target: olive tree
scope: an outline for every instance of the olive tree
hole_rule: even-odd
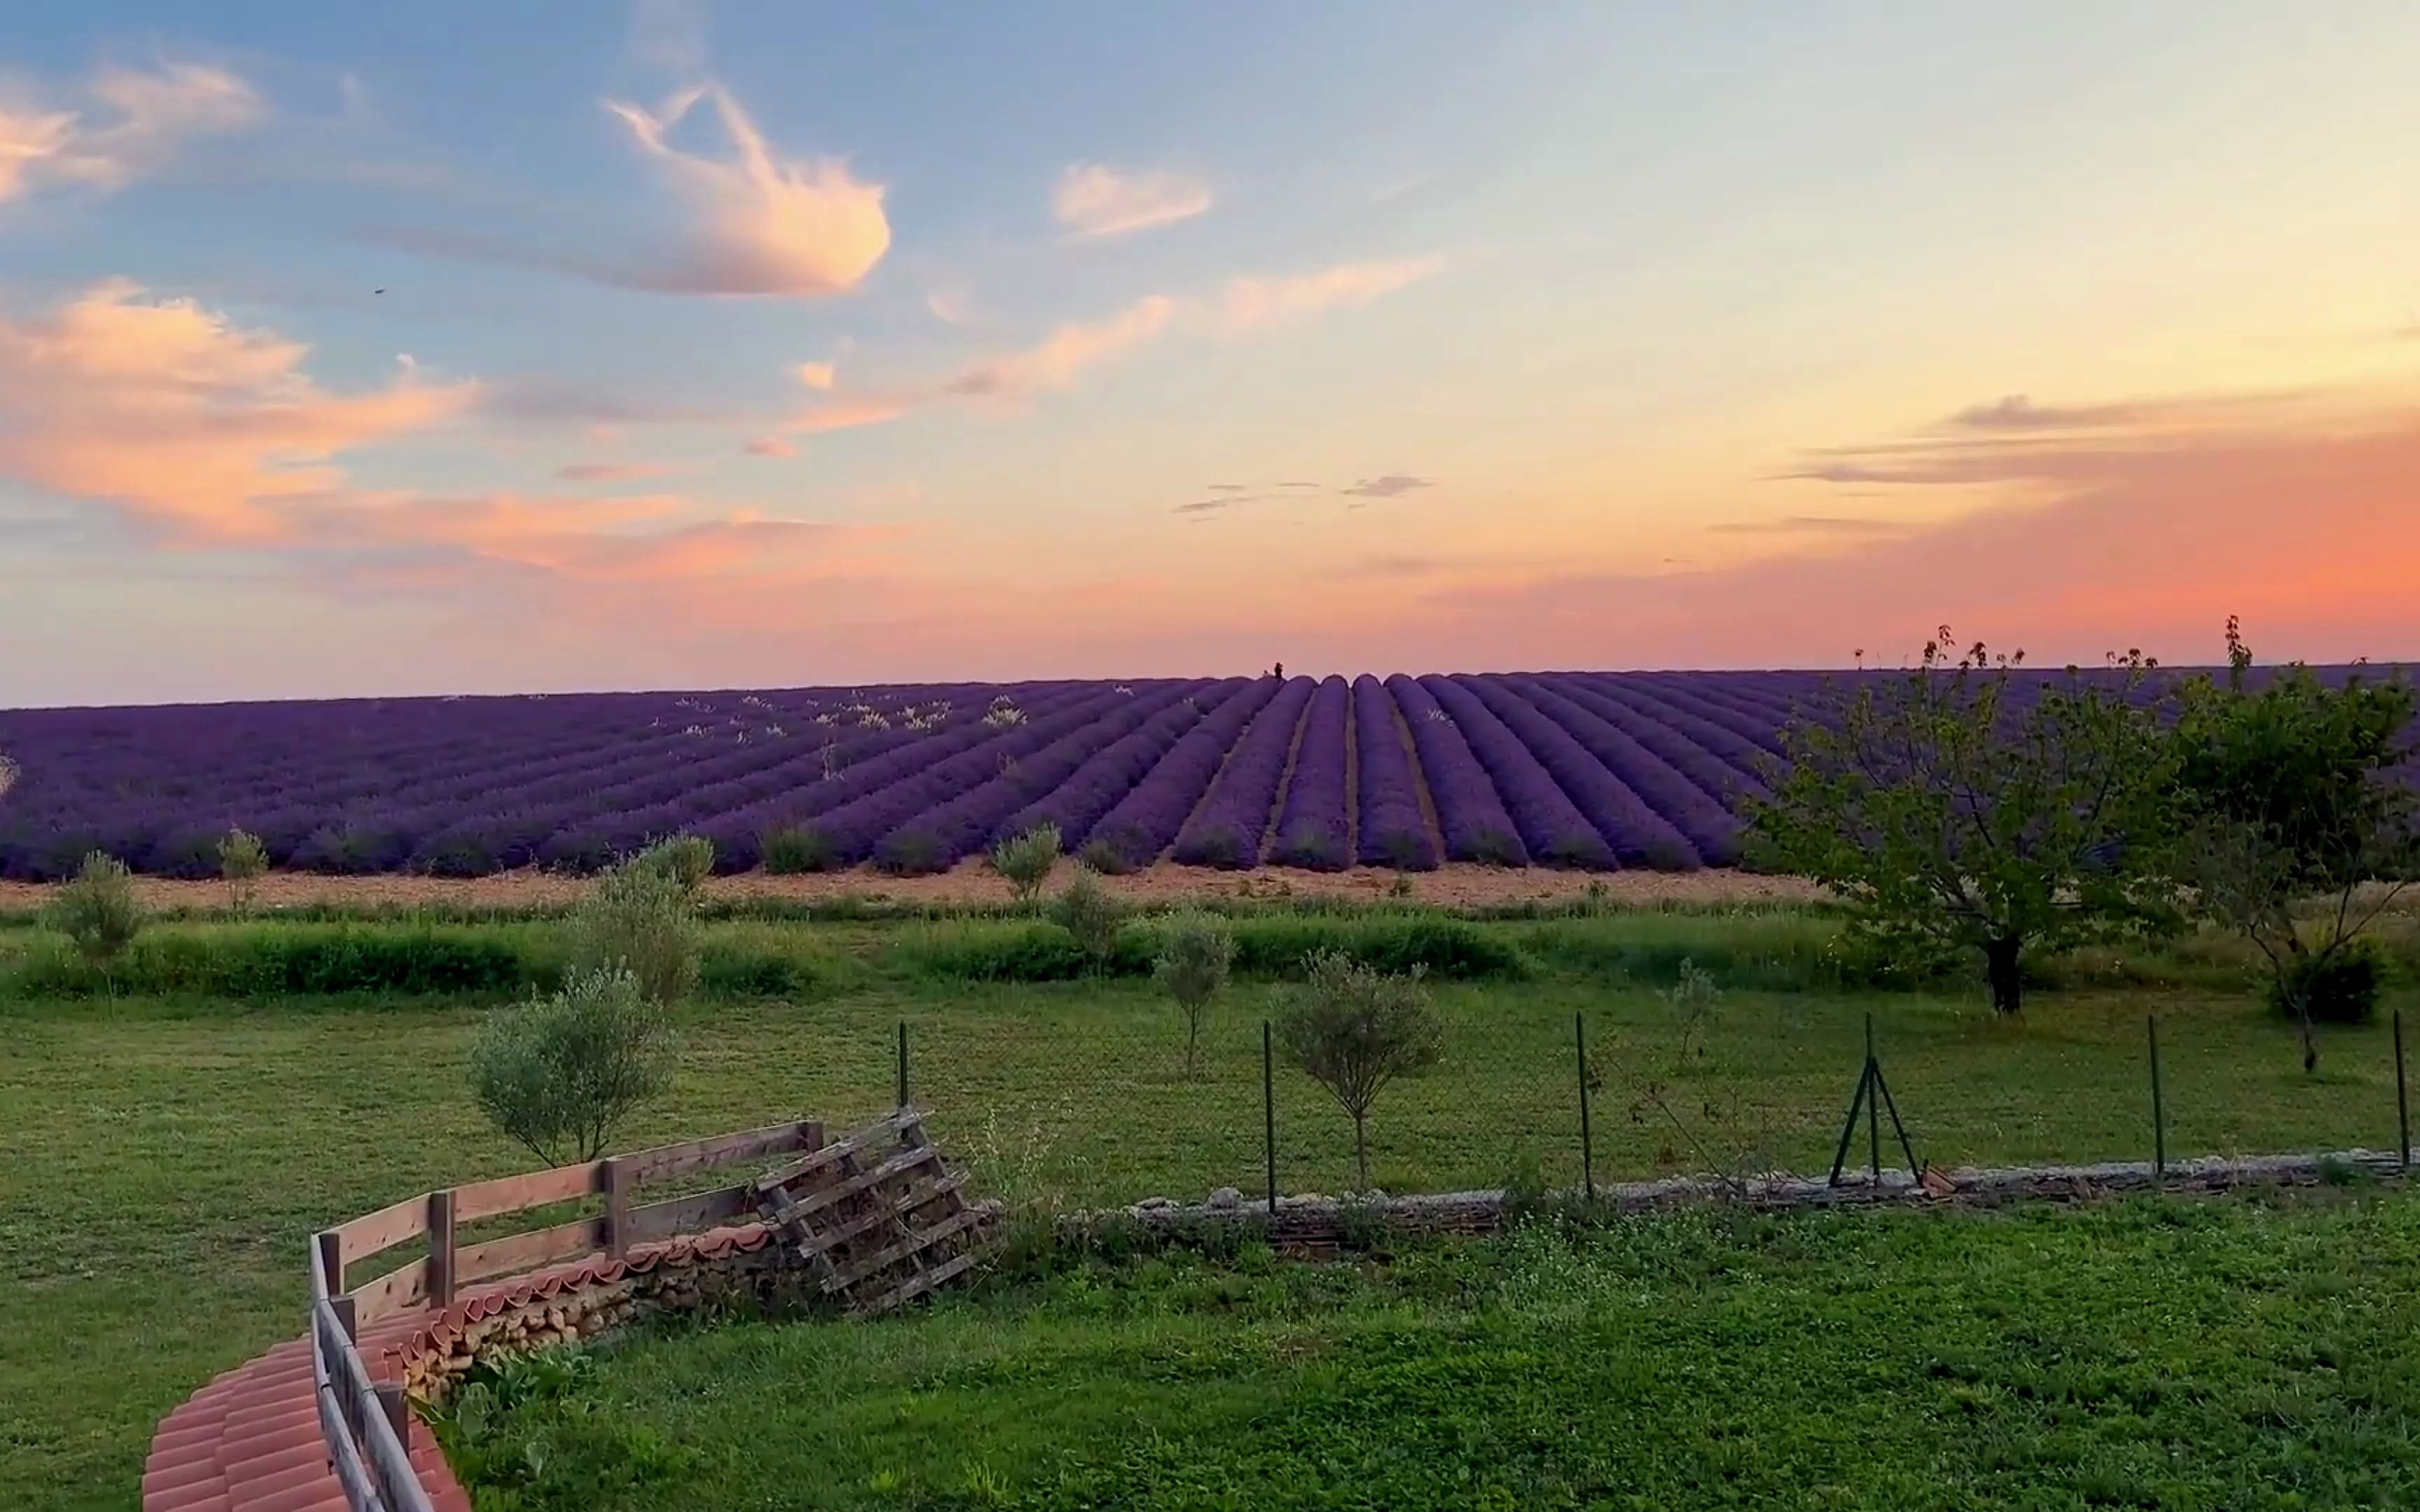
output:
[[[660,1005],[678,1001],[693,989],[698,974],[698,933],[690,889],[677,867],[644,854],[598,873],[570,918],[570,967],[574,973],[624,972],[631,976],[645,997]]]
[[[1089,867],[1078,865],[1070,885],[1053,901],[1050,910],[1052,920],[1067,930],[1092,968],[1104,969],[1115,955],[1119,934],[1126,912]]]
[[[105,969],[130,946],[144,923],[143,908],[133,890],[132,876],[124,863],[101,851],[87,853],[76,876],[59,887],[44,909],[44,920],[67,936],[85,960]]]
[[[671,1071],[671,1036],[661,1008],[648,998],[637,978],[627,971],[608,968],[575,971],[558,992],[493,1012],[481,1026],[471,1048],[473,1097],[498,1129],[552,1165],[594,1159],[602,1154],[615,1131],[632,1112],[665,1089]]]
[[[1163,929],[1161,948],[1155,963],[1155,977],[1177,1006],[1184,1020],[1186,1038],[1186,1073],[1188,1079],[1200,1078],[1199,1039],[1208,1008],[1228,979],[1237,949],[1235,937],[1224,919],[1206,913],[1171,917]]]
[[[1443,1023],[1426,990],[1419,965],[1400,976],[1359,964],[1342,952],[1327,951],[1306,957],[1306,986],[1280,997],[1273,1018],[1276,1041],[1287,1059],[1332,1095],[1354,1122],[1357,1169],[1361,1187],[1370,1185],[1365,1123],[1377,1098],[1393,1081],[1433,1066],[1442,1051]]]
[[[230,909],[239,916],[248,914],[254,902],[259,879],[266,873],[268,864],[264,844],[257,836],[239,827],[230,829],[220,841],[217,847],[221,874],[228,889]]]
[[[1030,905],[1046,883],[1058,859],[1063,840],[1056,824],[1043,823],[996,843],[989,856],[994,870],[1009,883],[1016,902],[1022,905]]]
[[[1862,673],[1827,704],[1793,721],[1783,733],[1787,761],[1768,796],[1748,802],[1751,856],[1764,867],[1795,872],[1821,882],[1847,904],[1854,928],[1885,943],[1980,954],[1993,1007],[2005,1014],[2020,1010],[2024,954],[2175,927],[2180,916],[2160,841],[2167,832],[2171,743],[2154,709],[2153,663],[2137,653],[2113,658],[2104,671],[2021,678],[2022,655],[1992,658],[1978,642],[1961,655],[1944,626],[1911,671]]]

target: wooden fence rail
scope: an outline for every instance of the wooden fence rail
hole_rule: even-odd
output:
[[[318,1422],[333,1471],[352,1512],[430,1512],[408,1455],[409,1408],[399,1384],[375,1386],[354,1343],[359,1328],[415,1308],[449,1305],[462,1288],[593,1255],[621,1257],[633,1245],[706,1229],[756,1213],[756,1180],[750,1179],[632,1206],[630,1196],[640,1187],[721,1167],[818,1151],[825,1143],[821,1122],[794,1120],[577,1164],[498,1178],[411,1196],[318,1233],[311,1248],[311,1342]],[[464,1245],[456,1237],[461,1225],[592,1197],[602,1197],[602,1212]],[[352,1288],[345,1286],[347,1267],[415,1240],[425,1241],[421,1254]]]

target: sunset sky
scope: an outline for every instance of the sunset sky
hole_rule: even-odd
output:
[[[1904,656],[1937,623],[2055,661],[2137,644],[2171,661],[2211,661],[2230,612],[2266,658],[2420,657],[2420,8],[2409,4],[1680,5],[484,5],[109,2],[10,7],[0,69],[0,704],[396,693],[1304,671],[1817,666]]]

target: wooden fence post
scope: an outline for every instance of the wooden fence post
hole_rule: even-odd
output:
[[[454,1295],[457,1268],[454,1191],[448,1187],[429,1193],[427,1288],[431,1299],[441,1307],[450,1304]]]
[[[600,1163],[600,1183],[604,1197],[605,1247],[610,1256],[618,1259],[627,1255],[629,1219],[627,1176],[619,1157],[606,1157]]]

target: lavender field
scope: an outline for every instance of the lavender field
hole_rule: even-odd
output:
[[[213,875],[218,840],[235,826],[260,836],[274,865],[309,872],[473,876],[534,866],[585,871],[676,831],[709,836],[726,872],[758,868],[771,842],[784,867],[939,872],[1032,825],[1056,824],[1066,850],[1120,868],[1165,858],[1194,866],[1434,869],[1443,860],[1600,870],[1724,868],[1739,860],[1738,799],[1761,791],[1786,721],[1824,686],[1820,673],[1563,673],[1259,678],[396,700],[0,712],[0,876],[38,882],[66,875],[95,848],[155,875]]]
[[[365,701],[0,713],[0,750],[14,776],[0,802],[0,876],[56,879],[98,848],[152,874],[212,875],[218,840],[234,826],[260,835],[274,864],[303,871],[477,875],[532,866],[589,870],[666,833],[708,835],[726,872],[755,869],[777,836],[786,864],[938,872],[1037,823],[1055,823],[1067,849],[1131,867],[1165,856],[1193,866],[1432,869],[1444,860],[1606,869],[1727,866],[1739,857],[1735,799],[1754,791],[1793,702],[1818,686],[1814,674],[1560,674],[1251,678]]]

